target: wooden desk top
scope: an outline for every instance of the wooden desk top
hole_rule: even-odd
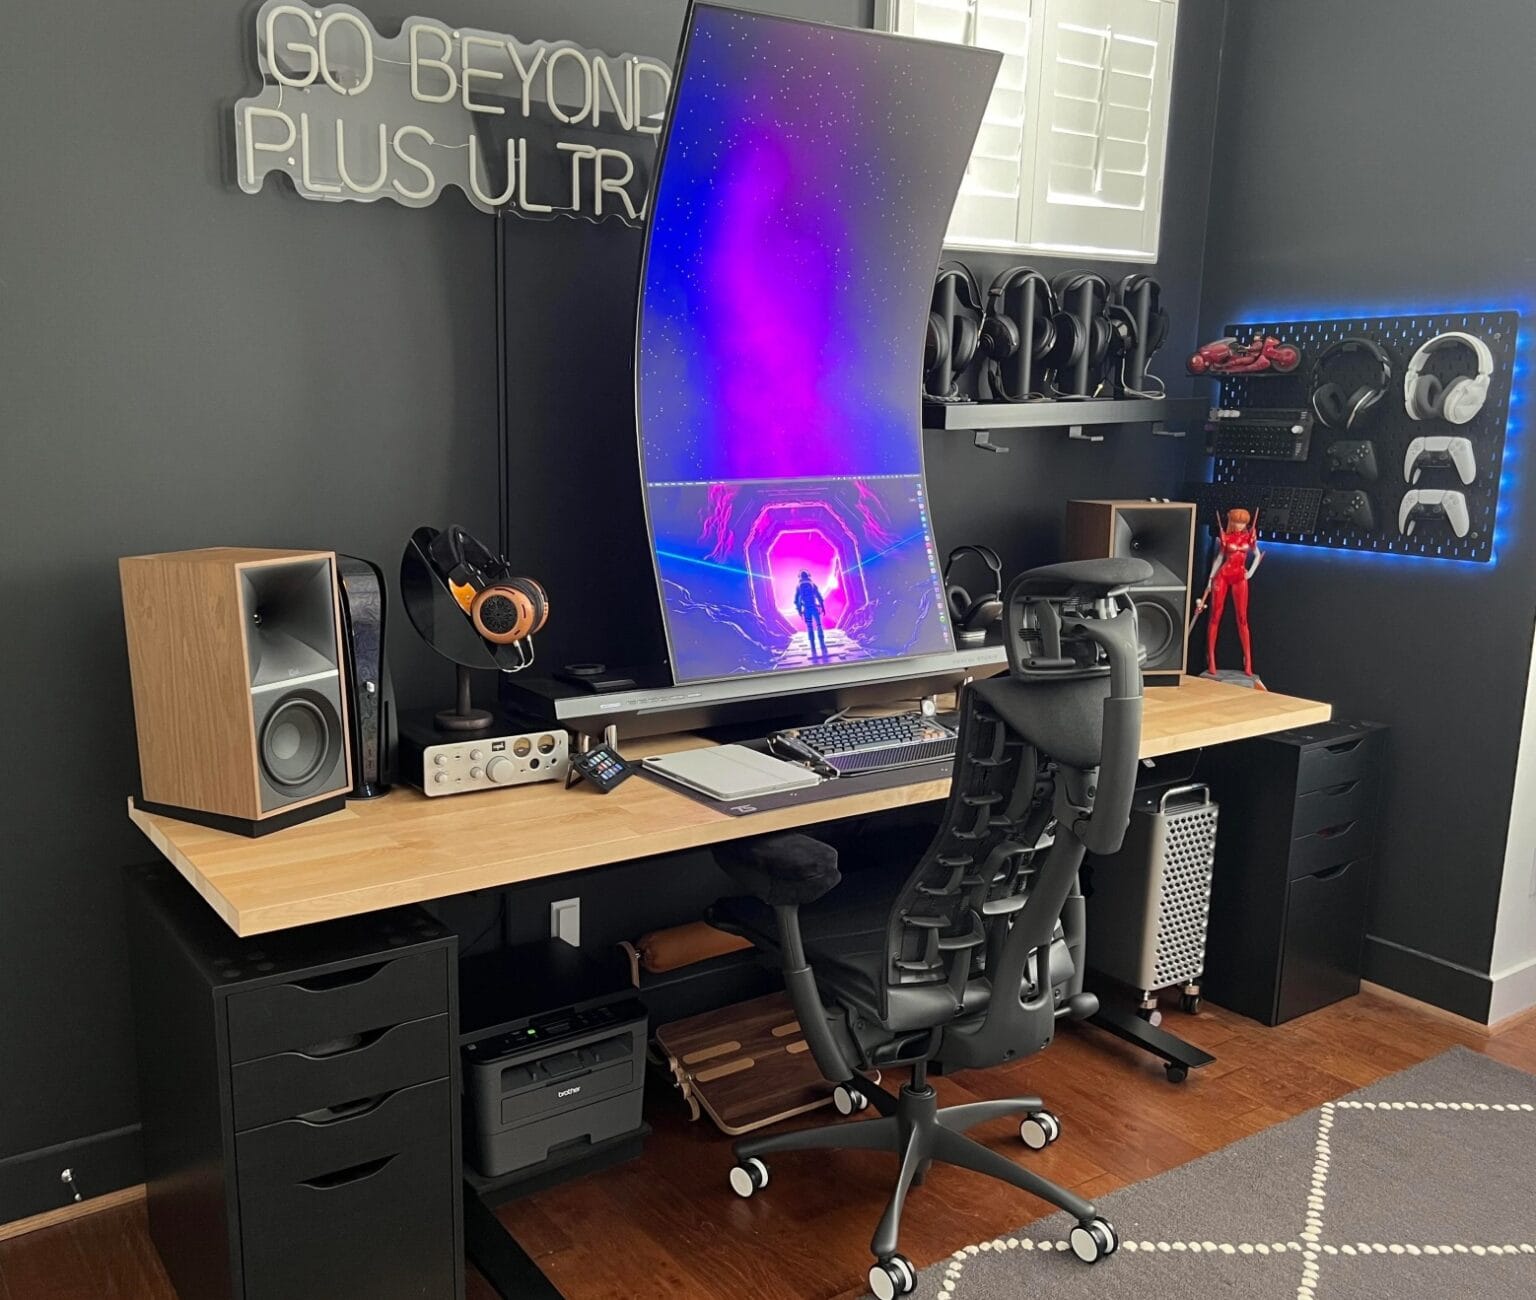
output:
[[[129,803],[129,817],[237,934],[247,936],[749,836],[945,798],[948,778],[741,816],[731,817],[641,776],[605,796],[581,787],[566,792],[557,782],[433,800],[408,787],[290,829],[254,839],[147,812]],[[1329,720],[1331,705],[1187,677],[1178,687],[1147,690],[1141,752],[1146,758],[1210,746]],[[630,752],[651,754],[703,742],[690,736],[636,741]]]

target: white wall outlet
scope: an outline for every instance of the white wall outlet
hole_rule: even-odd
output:
[[[574,947],[580,947],[580,898],[572,898],[551,903],[550,920],[550,937],[560,939]]]

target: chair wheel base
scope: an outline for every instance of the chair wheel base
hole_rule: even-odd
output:
[[[1052,1112],[1041,1110],[1030,1114],[1020,1123],[1020,1138],[1030,1150],[1040,1151],[1055,1142],[1061,1137],[1061,1125],[1059,1120]]]
[[[871,1104],[868,1098],[859,1090],[839,1084],[834,1090],[833,1095],[834,1106],[840,1114],[847,1116],[867,1110]]]
[[[769,1181],[769,1175],[767,1167],[761,1160],[754,1157],[738,1163],[730,1172],[729,1177],[730,1186],[735,1193],[744,1199],[749,1199],[758,1191],[766,1187]]]
[[[915,1290],[916,1272],[908,1259],[898,1253],[886,1260],[878,1262],[870,1269],[868,1277],[870,1289],[876,1300],[895,1300],[899,1297],[909,1295]]]
[[[1115,1253],[1118,1249],[1119,1243],[1117,1235],[1109,1221],[1097,1216],[1082,1222],[1072,1229],[1069,1239],[1070,1246],[1075,1256],[1084,1263],[1091,1265]]]

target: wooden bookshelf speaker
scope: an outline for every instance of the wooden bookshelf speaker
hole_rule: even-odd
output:
[[[122,558],[119,563],[140,763],[141,807],[249,835],[261,835],[341,808],[351,784],[335,556],[332,552],[218,548]]]
[[[1189,503],[1136,500],[1069,500],[1066,521],[1067,559],[1139,558],[1153,565],[1153,578],[1130,591],[1137,611],[1139,636],[1147,652],[1143,673],[1147,686],[1177,685],[1185,670],[1194,544],[1196,531],[1195,506]]]

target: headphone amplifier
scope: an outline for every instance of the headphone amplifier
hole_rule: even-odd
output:
[[[496,727],[470,734],[438,728],[431,713],[403,716],[400,725],[398,758],[399,778],[415,786],[430,797],[479,791],[553,780],[564,781],[569,773],[569,738],[567,732],[557,727],[518,732]]]

